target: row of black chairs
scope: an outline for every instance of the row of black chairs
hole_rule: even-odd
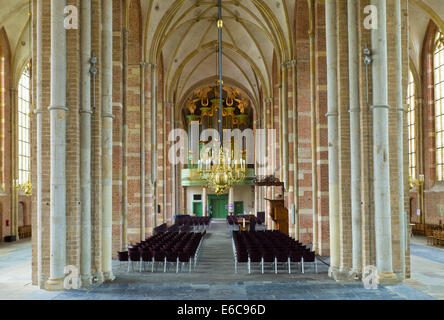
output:
[[[207,216],[205,217],[200,217],[185,215],[179,215],[181,216],[176,216],[175,220],[175,224],[181,226],[190,226],[195,228],[193,229],[203,229],[208,227],[211,221],[211,218]]]
[[[139,272],[145,271],[147,265],[151,264],[151,272],[157,271],[159,264],[162,264],[163,272],[167,272],[168,266],[175,265],[177,274],[179,271],[179,265],[183,269],[184,265],[188,263],[190,273],[192,270],[192,266],[196,267],[201,246],[207,230],[200,232],[166,232],[155,235],[133,246],[128,248],[128,251],[118,253],[119,262],[128,261],[128,272],[134,271],[134,264],[138,264],[139,268]]]
[[[233,232],[232,242],[235,266],[235,272],[237,273],[238,263],[247,263],[248,267],[248,273],[251,273],[252,267],[254,263],[260,264],[262,275],[264,272],[265,264],[271,264],[274,268],[275,273],[278,273],[278,264],[286,264],[288,269],[288,273],[291,274],[291,264],[295,263],[301,266],[301,273],[305,273],[305,263],[314,263],[315,272],[317,273],[317,261],[315,253],[301,243],[297,241],[277,230],[271,231],[262,231],[264,232],[238,231]]]

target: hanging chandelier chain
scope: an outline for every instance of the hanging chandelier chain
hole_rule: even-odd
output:
[[[231,147],[227,148],[223,146],[223,100],[223,86],[222,63],[223,54],[222,53],[222,31],[223,27],[222,12],[222,2],[219,0],[219,16],[217,21],[218,35],[218,46],[217,59],[219,78],[217,82],[219,89],[219,118],[218,122],[219,126],[219,137],[221,141],[213,141],[213,148],[206,151],[211,154],[209,157],[198,161],[198,171],[202,180],[218,194],[222,194],[229,188],[242,181],[246,178],[247,167],[246,162],[240,154],[239,159],[234,159],[234,153]]]

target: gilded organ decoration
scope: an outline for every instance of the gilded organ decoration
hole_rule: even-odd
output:
[[[213,87],[207,87],[196,89],[185,102],[186,112],[185,116],[189,115],[196,116],[192,119],[198,120],[200,124],[205,126],[205,128],[215,128],[214,123],[216,123],[219,112],[219,89],[218,85]],[[223,106],[222,113],[224,125],[224,128],[234,128],[240,126],[250,127],[250,117],[249,110],[250,102],[248,96],[241,92],[239,89],[227,86],[223,86]]]
[[[194,114],[197,108],[197,107],[196,103],[200,100],[199,99],[195,99],[189,98],[186,103],[186,107],[191,114]]]
[[[243,97],[240,99],[235,99],[236,102],[238,102],[238,107],[241,113],[242,114],[246,113],[245,112],[246,107],[247,108],[249,103],[248,100]]]

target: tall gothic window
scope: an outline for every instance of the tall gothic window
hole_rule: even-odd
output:
[[[434,73],[435,95],[435,128],[436,150],[436,155],[437,177],[438,181],[444,181],[444,35],[438,31],[435,39],[434,62]]]
[[[17,146],[18,156],[18,184],[22,185],[26,183],[30,180],[31,152],[30,135],[30,109],[31,97],[30,68],[26,67],[20,78],[18,86],[18,93],[17,126],[17,138],[18,142]]]
[[[407,114],[408,122],[409,160],[409,176],[415,180],[417,176],[417,145],[416,122],[416,87],[413,74],[410,70],[409,74],[408,97],[408,116]]]

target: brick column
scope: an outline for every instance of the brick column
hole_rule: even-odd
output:
[[[42,243],[43,230],[42,221],[42,187],[43,181],[42,172],[43,160],[42,155],[43,151],[42,138],[43,121],[42,80],[42,47],[43,43],[42,38],[43,33],[42,32],[43,0],[38,0],[36,8],[36,60],[35,64],[36,68],[36,99],[37,109],[35,110],[36,118],[37,144],[36,142],[36,183],[36,204],[35,202],[37,217],[36,221],[37,223],[37,232],[36,236],[37,240],[37,283],[39,288],[43,289],[42,268],[42,250],[43,252]]]
[[[80,174],[81,206],[81,238],[80,269],[82,285],[89,285],[92,283],[91,268],[91,113],[91,78],[90,70],[91,66],[90,62],[91,56],[91,0],[82,0],[81,5],[81,51],[81,106],[80,115],[81,119],[80,128],[80,151],[81,155]]]
[[[396,68],[396,100],[397,104],[396,108],[398,117],[397,122],[397,144],[398,188],[397,193],[399,216],[400,257],[401,275],[404,280],[406,271],[405,264],[406,236],[407,238],[406,222],[406,218],[404,210],[404,197],[405,193],[404,176],[404,113],[406,109],[404,108],[403,85],[403,71],[402,37],[401,0],[395,0],[395,30]]]
[[[102,81],[102,199],[103,203],[102,232],[102,267],[103,277],[105,281],[114,279],[112,268],[112,162],[113,142],[112,138],[113,134],[112,129],[113,118],[112,109],[112,67],[113,63],[112,54],[112,20],[113,16],[112,11],[112,0],[103,0],[102,3]]]
[[[66,0],[51,0],[51,94],[50,117],[51,140],[50,144],[51,148],[50,211],[51,218],[50,225],[50,277],[47,283],[47,290],[62,290],[65,275],[64,270],[66,262],[66,120],[67,116],[66,97],[66,71],[67,67],[66,58],[66,31],[64,27],[64,8],[66,4]]]
[[[374,143],[373,147],[374,181],[375,234],[376,252],[376,265],[380,283],[396,281],[396,277],[393,272],[392,263],[391,217],[390,190],[389,146],[388,127],[388,112],[389,114],[388,95],[387,43],[386,20],[386,0],[373,0],[372,3],[378,7],[378,24],[377,29],[372,30],[372,50],[374,54],[373,69],[373,137]]]
[[[348,7],[349,65],[349,72],[350,126],[351,174],[351,204],[352,226],[352,266],[354,274],[360,274],[362,267],[362,238],[361,207],[361,138],[360,134],[361,128],[360,117],[359,86],[359,51],[358,32],[359,26],[358,19],[357,2],[354,0],[348,0]]]
[[[335,278],[339,270],[340,259],[339,222],[339,165],[338,134],[338,88],[337,84],[338,80],[337,71],[338,66],[337,51],[336,5],[335,0],[326,2],[326,23],[327,45],[327,76],[328,98],[328,137],[329,155],[328,159],[329,169],[329,209],[330,231],[330,262],[329,275]]]

